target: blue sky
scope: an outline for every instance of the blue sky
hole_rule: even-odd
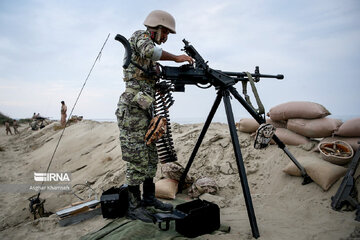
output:
[[[264,79],[257,84],[258,91],[267,111],[273,106],[289,101],[310,101],[322,104],[335,116],[345,115],[360,116],[360,99],[358,95],[360,88],[360,1],[350,0],[339,1],[335,0],[255,1],[131,1],[107,0],[103,1],[17,0],[0,0],[0,111],[14,118],[30,117],[34,111],[53,119],[60,119],[60,101],[64,100],[71,109],[90,69],[106,37],[110,33],[110,38],[104,49],[100,60],[96,65],[73,113],[91,119],[98,118],[115,119],[114,113],[119,96],[124,89],[121,66],[124,52],[122,46],[113,39],[118,32],[128,38],[135,30],[144,29],[143,22],[147,14],[154,9],[161,9],[170,12],[176,19],[177,34],[169,36],[168,42],[163,45],[163,49],[178,55],[183,46],[182,39],[186,38],[209,63],[212,68],[227,71],[253,71],[258,64],[262,73],[273,74],[285,74],[285,80]],[[185,93],[174,93],[176,103],[171,110],[171,118],[175,121],[182,119],[193,119],[197,122],[205,120],[215,97],[215,89],[204,90],[194,87],[187,87]],[[249,116],[238,102],[232,101],[236,120]],[[222,106],[215,119],[221,121],[226,117]],[[161,64],[176,66],[180,64],[164,62]],[[236,88],[241,92],[241,83]]]

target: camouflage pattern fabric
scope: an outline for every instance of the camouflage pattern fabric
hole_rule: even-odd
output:
[[[135,96],[133,100],[134,101],[139,105],[139,107],[145,110],[149,109],[152,104],[154,100],[154,98],[146,94],[146,92],[139,91]]]
[[[129,40],[130,45],[133,52],[131,59],[134,62],[146,69],[152,68],[155,64],[155,61],[151,60],[153,56],[154,52],[155,44],[150,37],[150,32],[148,31],[139,30],[134,33]],[[138,79],[143,78],[152,79],[147,76],[139,69],[134,65],[130,64],[128,68],[124,70],[124,82],[134,78]]]
[[[188,193],[189,196],[193,198],[196,198],[205,193],[215,194],[218,190],[218,187],[216,183],[213,179],[206,177],[205,177],[197,180],[191,187]]]
[[[182,175],[185,170],[183,166],[177,162],[170,162],[168,163],[162,164],[161,168],[162,176],[165,178],[174,179],[172,180],[180,181],[180,179]],[[187,175],[185,179],[184,188],[188,188],[194,181],[193,178],[189,177],[189,175]]]
[[[127,162],[126,181],[128,185],[139,185],[147,178],[151,178],[155,177],[158,161],[156,145],[154,144],[146,145],[144,139],[145,134],[151,119],[151,109],[142,109],[134,98],[139,90],[154,98],[155,92],[155,80],[151,78],[146,78],[141,71],[132,64],[130,64],[128,69],[124,70],[124,80],[126,84],[126,89],[131,89],[131,91],[126,91],[120,95],[117,109],[115,113],[117,117],[118,125],[120,132],[120,139],[122,154],[122,159]],[[153,53],[153,49],[155,45],[148,35],[146,31],[136,31],[129,40],[131,47],[133,51],[132,60],[147,69],[154,62],[150,59]]]
[[[254,148],[257,149],[261,149],[266,148],[269,144],[276,130],[274,126],[268,123],[264,123],[262,124],[261,124],[256,132],[256,136],[254,144]]]
[[[158,160],[156,146],[155,144],[145,145],[144,137],[150,120],[148,112],[136,106],[127,105],[120,102],[116,111],[116,114],[120,131],[120,139],[122,154],[122,159],[127,162],[126,179],[128,185],[139,185],[147,178],[151,178],[155,177]]]

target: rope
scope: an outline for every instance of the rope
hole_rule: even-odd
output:
[[[74,104],[70,113],[67,121],[63,129],[56,146],[53,153],[50,161],[47,168],[46,173],[48,173],[50,167],[53,160],[58,147],[61,140],[63,136],[68,122],[72,116],[72,114],[77,103],[88,80],[97,61],[100,60],[103,48],[104,48],[110,35],[110,33],[109,33],[105,41],[96,58],[88,74],[80,91]],[[37,198],[39,198],[42,187],[44,183],[44,181],[42,181],[42,183],[38,193]]]

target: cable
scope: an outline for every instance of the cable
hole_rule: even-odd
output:
[[[109,33],[105,41],[96,58],[87,76],[81,89],[73,106],[67,121],[63,129],[56,146],[53,153],[50,161],[47,168],[46,173],[48,173],[50,166],[53,160],[58,147],[60,142],[62,138],[68,122],[71,118],[75,107],[78,101],[87,82],[96,63],[100,58],[102,53],[102,51],[106,44],[110,35],[110,33]],[[43,180],[37,196],[37,198],[39,198],[42,187],[44,183],[44,180]]]

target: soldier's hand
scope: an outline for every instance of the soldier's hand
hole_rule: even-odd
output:
[[[187,55],[183,54],[184,55],[180,55],[176,56],[175,61],[175,62],[179,63],[188,61],[187,62],[190,64],[194,64],[195,60],[194,62],[194,59]]]

